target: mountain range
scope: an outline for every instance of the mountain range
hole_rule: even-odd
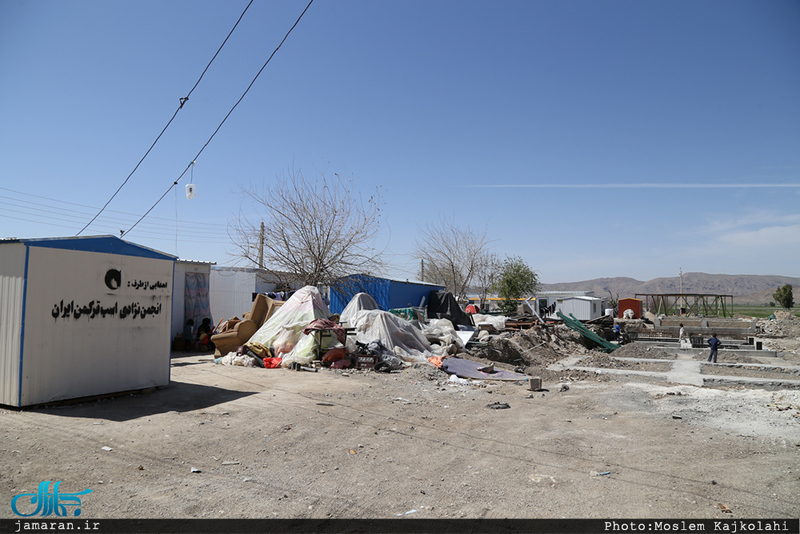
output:
[[[541,285],[541,291],[593,291],[596,297],[610,296],[624,298],[633,297],[637,294],[670,294],[674,293],[732,295],[734,304],[742,304],[763,305],[773,300],[772,295],[778,288],[786,284],[794,285],[795,302],[797,302],[800,291],[800,278],[774,275],[730,275],[693,272],[683,274],[683,276],[656,278],[648,281],[642,281],[627,277],[601,278],[584,281]]]

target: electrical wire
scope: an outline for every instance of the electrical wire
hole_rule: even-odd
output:
[[[231,30],[207,65],[194,85],[185,97],[180,98],[179,106],[151,145],[133,169],[114,193],[99,211],[76,235],[79,235],[89,227],[105,209],[126,184],[139,167],[155,146],[176,117],[179,112],[188,101],[191,94],[199,84],[203,77],[234,31],[254,0],[250,0]]]
[[[86,210],[97,211],[95,207],[22,192],[0,187],[0,216],[21,220],[37,224],[48,224],[56,222],[67,223],[63,225],[53,225],[73,229],[82,223],[88,215]],[[147,223],[141,224],[137,233],[149,230],[160,235],[175,229],[177,225],[182,232],[202,235],[209,240],[219,239],[223,242],[229,241],[228,224],[169,219],[160,217],[151,217]],[[106,210],[105,215],[97,219],[106,226],[124,227],[130,224],[139,214],[110,210]],[[27,216],[27,218],[5,215],[12,213]],[[119,215],[115,217],[106,215],[110,213]],[[80,209],[71,209],[64,204]],[[29,200],[21,197],[33,198],[37,200]],[[3,194],[5,192],[13,193],[13,195]]]
[[[0,198],[2,198],[13,201],[13,203],[0,201],[0,203],[21,208],[20,203],[29,204],[39,209],[43,209],[69,212],[84,216],[84,212],[38,202],[31,201],[0,194]],[[0,187],[0,191],[7,191],[14,194],[46,200],[54,203],[58,205],[65,204],[96,211],[97,207],[43,196],[26,193],[5,187]],[[212,223],[201,221],[192,221],[182,220],[181,223],[195,226],[200,225],[208,227],[217,227],[216,231],[224,233],[227,232],[228,224]],[[148,223],[155,228],[171,228],[175,220],[162,217],[151,217],[149,220],[164,221],[164,224]],[[138,214],[114,210],[107,210],[108,212],[123,215],[138,216]],[[121,221],[121,219],[108,218],[108,222]],[[50,210],[49,214],[53,214]]]
[[[203,146],[187,166],[181,174],[171,185],[135,224],[120,236],[123,237],[134,228],[158,205],[169,192],[173,188],[177,186],[179,182],[196,161],[230,116],[239,104],[245,97],[263,71],[300,21],[310,7],[314,0],[310,0],[305,8],[263,65],[248,86],[242,95],[229,111]]]
[[[0,199],[7,199],[11,201],[0,200],[0,208],[5,211],[49,219],[61,219],[69,222],[73,220],[78,221],[85,218],[87,212],[32,202],[21,199],[6,197],[0,194]],[[222,235],[227,234],[227,224],[186,221],[178,221],[187,226],[195,227],[200,226],[205,228],[205,233]],[[119,213],[120,217],[105,216],[100,219],[107,225],[129,225],[131,220],[139,215],[130,213],[109,211],[111,213]],[[169,219],[153,217],[153,221],[142,226],[153,230],[168,231],[176,221]],[[91,211],[97,209],[90,206]]]

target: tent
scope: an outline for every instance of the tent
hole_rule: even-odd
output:
[[[250,339],[249,343],[256,342],[268,347],[272,351],[274,356],[279,356],[283,358],[281,366],[288,367],[293,363],[305,364],[313,360],[316,354],[316,336],[312,334],[304,334],[303,330],[312,322],[318,319],[327,319],[331,314],[316,287],[312,286],[305,286],[288,299],[256,332]]]

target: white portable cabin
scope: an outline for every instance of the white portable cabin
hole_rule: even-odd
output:
[[[210,294],[211,312],[217,321],[234,317],[242,318],[242,314],[249,311],[252,307],[256,293],[269,293],[275,291],[280,285],[279,280],[268,271],[263,269],[238,267],[212,266],[210,270]],[[299,284],[291,284],[295,287]]]
[[[577,320],[584,321],[592,320],[603,316],[605,312],[604,305],[604,299],[590,296],[576,296],[572,297],[559,298],[555,299],[555,311],[547,317],[555,320],[559,318],[557,314],[559,311],[563,314],[568,317],[572,314]]]
[[[56,401],[168,385],[170,376],[170,328],[175,257],[110,236],[0,240],[0,404],[21,407]]]

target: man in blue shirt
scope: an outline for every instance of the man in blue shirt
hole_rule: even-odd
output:
[[[708,343],[710,346],[711,350],[707,361],[715,363],[717,362],[717,356],[718,348],[722,343],[716,338],[716,333],[712,333],[711,339],[710,337]]]

